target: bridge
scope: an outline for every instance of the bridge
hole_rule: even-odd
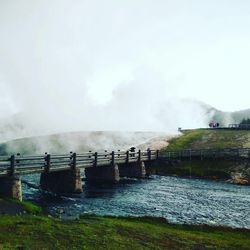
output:
[[[24,156],[19,154],[10,156],[0,156],[0,195],[22,200],[21,176],[38,173],[40,176],[40,183],[41,189],[50,191],[56,193],[79,193],[83,192],[82,185],[82,180],[79,169],[84,168],[87,181],[94,182],[119,182],[121,177],[138,178],[144,178],[146,174],[145,162],[150,165],[154,162],[161,161],[166,163],[166,168],[168,161],[200,159],[198,160],[211,159],[227,159],[234,160],[245,159],[250,160],[250,148],[225,148],[223,149],[190,149],[179,151],[167,151],[151,150],[134,152],[130,151],[94,152],[90,152],[79,154],[74,153],[57,155],[50,154],[31,156]]]
[[[57,193],[82,193],[82,181],[80,173],[80,169],[84,167],[86,179],[91,182],[118,182],[120,177],[139,178],[144,178],[146,174],[146,171],[144,162],[150,162],[159,158],[159,150],[148,150],[146,151],[136,151],[138,152],[129,151],[93,152],[90,151],[86,153],[79,154],[71,152],[70,154],[51,154],[45,153],[45,155],[24,155],[0,156],[0,195],[17,199],[22,200],[22,195],[21,176],[38,173],[40,176],[40,185],[42,189]]]

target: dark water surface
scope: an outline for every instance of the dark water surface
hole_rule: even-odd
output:
[[[123,180],[119,183],[114,185],[104,185],[96,186],[85,184],[84,193],[78,196],[72,197],[57,197],[49,195],[45,195],[36,190],[24,187],[24,198],[28,200],[34,201],[46,208],[48,212],[54,215],[61,214],[63,218],[75,217],[81,214],[86,214],[130,216],[141,216],[145,215],[165,217],[170,222],[177,223],[200,224],[224,225],[233,227],[250,228],[250,187],[232,185],[219,181],[215,181],[159,176],[153,176],[149,179],[140,180],[132,179]],[[24,178],[31,182],[38,183],[38,176],[29,176]]]

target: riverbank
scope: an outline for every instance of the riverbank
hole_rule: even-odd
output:
[[[195,159],[190,160],[186,159],[187,160],[174,160],[170,161],[166,160],[161,160],[147,167],[147,172],[150,176],[154,174],[164,176],[170,176],[183,177],[204,179],[213,180],[223,180],[229,183],[241,185],[250,185],[249,164],[247,161],[241,160],[236,161],[227,159],[210,159],[212,160],[205,159],[201,160]]]
[[[165,219],[145,217],[137,218],[107,217],[103,217],[92,215],[84,215],[79,220],[67,221],[53,218],[38,216],[1,216],[0,225],[0,249],[97,249],[236,249],[250,249],[250,230],[205,226],[193,226],[169,224]]]
[[[148,168],[148,172],[151,174],[170,175],[184,177],[189,177],[218,180],[216,179],[225,180],[233,184],[246,185],[250,185],[250,164],[248,160],[231,159],[211,159],[195,160],[196,159],[186,160],[179,160],[173,161],[163,160],[152,165]],[[186,130],[182,131],[182,135],[174,138],[169,141],[169,145],[161,150],[162,155],[167,151],[176,151],[189,150],[212,149],[237,148],[250,148],[250,131],[246,130],[210,129],[198,129],[194,130]]]

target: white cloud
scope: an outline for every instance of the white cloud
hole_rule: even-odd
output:
[[[0,118],[19,111],[25,114],[25,125],[37,130],[50,132],[75,130],[110,129],[162,130],[187,124],[197,126],[203,123],[202,118],[188,120],[191,111],[197,112],[198,107],[190,107],[183,114],[180,98],[192,98],[204,101],[224,110],[235,110],[249,107],[248,88],[250,77],[248,69],[250,54],[250,33],[249,29],[250,19],[249,13],[250,5],[248,1],[189,1],[144,1],[140,0],[128,1],[102,1],[36,0],[16,0],[12,1],[0,0],[0,79],[2,83],[0,97],[1,101]],[[179,118],[185,116],[185,122]]]

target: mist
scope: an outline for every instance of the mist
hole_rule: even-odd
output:
[[[228,26],[231,22],[229,17],[234,3],[227,4],[226,10],[224,0],[217,4],[218,12],[213,11],[214,1],[204,6],[197,1],[190,1],[191,5],[182,0],[175,3],[168,1],[106,1],[30,0],[0,0],[0,111],[1,126],[0,141],[32,136],[75,131],[153,131],[175,133],[179,127],[191,128],[207,126],[210,117],[200,101],[221,105],[220,96],[210,89],[216,86],[219,93],[223,84],[218,85],[217,80],[221,82],[221,75],[211,65],[220,48],[220,41],[229,35],[234,35],[230,32],[219,35],[224,26],[209,22],[209,18],[227,17]],[[237,10],[237,15],[248,5],[243,2]],[[207,34],[199,25],[198,21],[204,22]],[[207,72],[217,73],[210,79]],[[215,39],[209,42],[207,37]],[[206,69],[205,76],[201,76]],[[231,95],[228,90],[229,100]]]

